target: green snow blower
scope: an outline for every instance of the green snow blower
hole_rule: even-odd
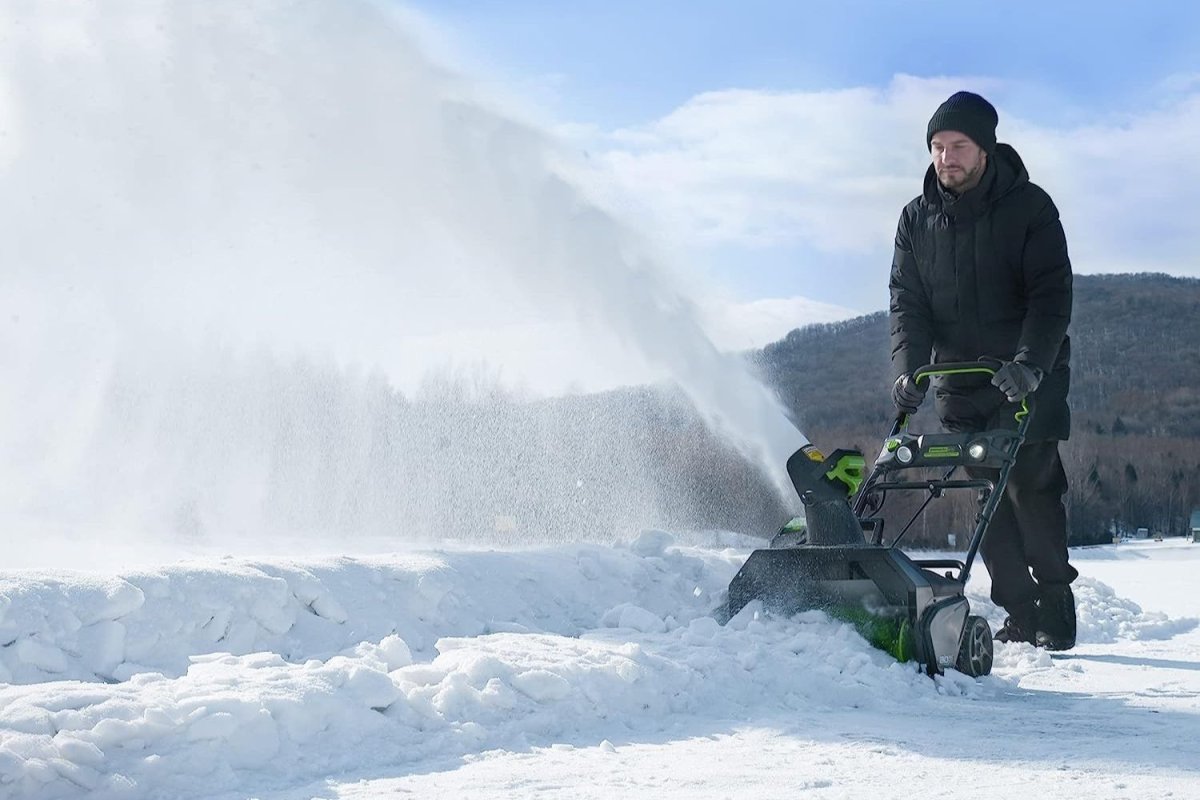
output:
[[[973,564],[1005,486],[1030,420],[1030,402],[1022,401],[1012,417],[1013,426],[975,433],[911,433],[907,414],[897,417],[867,478],[863,479],[864,457],[856,451],[838,450],[826,457],[809,444],[794,453],[787,462],[787,472],[805,508],[805,520],[786,523],[766,548],[753,551],[729,585],[726,601],[715,613],[725,623],[753,601],[760,601],[769,613],[787,615],[817,608],[854,625],[868,641],[902,661],[916,661],[931,677],[951,667],[973,677],[989,674],[993,659],[992,633],[986,620],[972,614],[964,592]],[[979,491],[980,507],[964,559],[913,559],[896,546],[933,500],[959,488]],[[889,492],[921,492],[928,496],[902,530],[885,544],[883,519],[878,516]],[[987,360],[926,365],[913,374],[918,383],[937,377],[973,373],[994,374],[1000,362]],[[958,468],[971,466],[998,470],[997,478],[953,478]]]

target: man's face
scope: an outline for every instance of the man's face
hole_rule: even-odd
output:
[[[963,133],[954,131],[940,131],[931,138],[931,158],[939,180],[943,186],[952,191],[960,193],[976,186],[982,177],[986,164],[986,153],[971,139]]]

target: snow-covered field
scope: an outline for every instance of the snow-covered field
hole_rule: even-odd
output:
[[[723,629],[707,613],[746,554],[748,543],[729,536],[683,542],[651,532],[624,546],[577,544],[526,550],[442,548],[347,557],[206,558],[134,568],[55,571],[32,568],[0,572],[0,722],[0,798],[316,798],[449,797],[912,798],[929,796],[1142,798],[1200,797],[1200,643],[1194,587],[1200,544],[1148,542],[1075,551],[1081,641],[1075,651],[1054,657],[1025,645],[999,646],[995,674],[977,681],[953,673],[934,681],[872,649],[850,628],[815,611],[788,621],[743,614]],[[985,572],[970,586],[973,605],[997,624],[1002,616],[988,601]]]

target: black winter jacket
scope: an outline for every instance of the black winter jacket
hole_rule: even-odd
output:
[[[1058,211],[1048,194],[1032,182],[1017,152],[1007,144],[998,145],[978,186],[957,197],[940,187],[932,164],[926,174],[923,194],[904,207],[898,225],[890,282],[890,326],[894,374],[908,373],[929,362],[972,361],[982,356],[1027,363],[1041,369],[1045,377],[1034,395],[1035,407],[1026,440],[1067,439],[1071,423],[1068,406],[1070,342],[1066,334],[1072,308],[1072,272]],[[1011,409],[985,376],[957,376],[938,380],[934,390],[938,414],[949,430],[977,430],[1000,424],[1002,418],[1011,419]]]

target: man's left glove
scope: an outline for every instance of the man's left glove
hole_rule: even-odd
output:
[[[1009,361],[1003,364],[995,373],[992,378],[991,383],[1002,391],[1006,396],[1009,402],[1019,402],[1037,389],[1043,377],[1042,371],[1037,367],[1018,362]]]

